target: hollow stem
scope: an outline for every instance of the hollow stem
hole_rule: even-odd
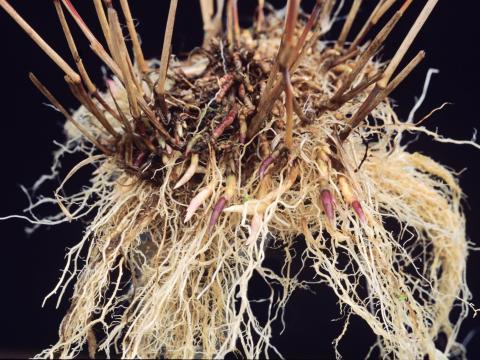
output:
[[[234,45],[238,46],[239,42],[240,34],[240,30],[238,14],[238,7],[237,0],[228,0],[227,28],[228,40],[230,49],[233,49]]]
[[[169,10],[165,32],[164,36],[162,52],[161,57],[161,62],[159,72],[159,78],[155,86],[155,92],[164,103],[165,84],[167,72],[169,64],[170,52],[173,33],[174,23],[175,19],[178,0],[171,0]]]
[[[429,0],[424,7],[406,36],[390,62],[384,72],[384,76],[380,81],[382,86],[386,87],[392,76],[395,71],[408,50],[416,37],[428,18],[431,13],[438,2],[438,0]]]
[[[353,50],[360,44],[371,29],[383,16],[391,7],[397,0],[386,0],[378,3],[374,10],[372,12],[360,31],[355,38],[349,47],[349,51]]]
[[[283,73],[285,82],[285,91],[286,123],[286,128],[284,141],[287,149],[292,150],[293,148],[293,130],[294,126],[293,113],[293,90],[291,82],[290,75],[288,69],[285,69]]]
[[[345,22],[336,44],[338,48],[343,48],[345,40],[346,40],[355,19],[358,13],[360,7],[363,0],[354,0],[351,7],[348,15]]]
[[[81,103],[88,109],[93,116],[97,119],[107,132],[117,139],[121,137],[120,135],[112,126],[108,121],[105,116],[102,112],[92,100],[87,92],[81,83],[79,84],[73,82],[67,77],[65,77],[65,80],[69,86],[73,94],[77,99]]]
[[[340,140],[343,141],[348,137],[352,130],[359,126],[359,125],[371,111],[393,91],[413,70],[425,57],[425,51],[420,51],[400,73],[385,87],[381,81],[377,82],[376,86],[372,90],[365,101],[363,103],[352,118],[350,124],[339,136]]]
[[[321,6],[321,0],[317,0],[304,28],[295,48],[293,52],[293,57],[297,57],[306,43],[306,39],[308,34],[316,24],[318,20],[320,14]],[[290,66],[292,65],[293,61],[291,61]]]
[[[350,87],[353,82],[357,77],[370,59],[377,51],[384,42],[393,29],[400,19],[403,14],[403,12],[399,10],[395,14],[390,20],[377,35],[375,38],[367,48],[360,56],[352,72],[348,73],[341,86],[337,90],[335,94],[332,98],[332,101],[335,102],[339,100],[343,95]]]
[[[102,0],[93,0],[98,19],[105,39],[107,43],[107,45],[110,51],[112,51],[110,30],[108,22],[102,2]]]
[[[134,53],[137,64],[141,72],[146,73],[149,69],[149,68],[145,61],[142,49],[140,45],[139,38],[134,24],[133,19],[129,5],[127,0],[120,0],[121,7],[124,14],[130,36],[132,42],[133,48]]]
[[[74,39],[72,35],[64,14],[61,4],[59,0],[54,0],[54,5],[59,19],[64,33],[69,47],[81,77],[86,86],[88,91],[92,93],[96,91],[96,87],[91,80],[85,68],[82,60],[78,52]]]
[[[42,83],[38,79],[33,73],[29,73],[29,77],[32,82],[39,91],[49,100],[51,104],[63,114],[65,118],[73,124],[85,137],[89,141],[105,154],[110,156],[113,152],[107,148],[103,145],[84,127],[73,118],[70,114],[61,104]]]
[[[0,5],[12,18],[25,32],[47,55],[53,61],[58,65],[61,69],[72,81],[76,83],[80,83],[81,79],[80,75],[71,68],[56,51],[47,44],[43,39],[16,11],[6,0],[0,0]]]
[[[259,32],[263,30],[265,19],[264,9],[265,5],[265,0],[258,0],[257,11],[257,17],[256,28]]]
[[[137,100],[136,88],[135,80],[130,73],[128,64],[129,56],[125,44],[117,13],[112,7],[109,7],[108,14],[110,28],[110,32],[112,39],[112,53],[113,57],[120,68],[123,76],[123,82],[126,89],[132,115],[134,119],[140,119],[140,112]]]
[[[80,15],[76,9],[70,1],[71,0],[61,0],[63,4],[66,8],[86,38],[89,40],[91,49],[119,79],[123,81],[123,77],[121,71],[119,67],[97,39],[92,32],[85,23]]]

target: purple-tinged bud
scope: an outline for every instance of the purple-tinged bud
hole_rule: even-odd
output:
[[[333,198],[330,190],[326,189],[321,191],[321,199],[324,210],[327,217],[330,221],[333,221],[334,216],[333,205]]]
[[[356,200],[351,203],[351,204],[361,223],[365,223],[366,221],[366,217],[361,205],[359,201],[357,200]]]
[[[264,176],[267,169],[273,162],[274,161],[274,157],[271,155],[270,155],[266,157],[262,162],[259,169],[259,177],[261,178]]]
[[[140,168],[143,164],[145,160],[147,153],[143,151],[138,154],[133,163],[133,166],[136,168]]]
[[[227,202],[227,200],[223,195],[217,202],[214,207],[209,223],[208,228],[209,233],[213,228],[215,225],[217,221]]]

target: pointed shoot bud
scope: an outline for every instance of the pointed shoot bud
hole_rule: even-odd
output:
[[[197,169],[199,160],[199,155],[197,154],[193,154],[191,158],[191,162],[190,165],[184,174],[176,184],[173,189],[176,189],[187,183],[193,176],[195,173]]]
[[[191,201],[188,207],[187,206],[186,215],[184,221],[184,223],[188,222],[193,216],[197,210],[205,201],[211,194],[213,190],[212,187],[207,187],[203,189],[191,200]]]
[[[208,231],[211,232],[224,208],[227,202],[227,200],[223,195],[217,202],[214,207],[208,226]]]
[[[229,200],[235,195],[236,189],[236,179],[235,175],[229,175],[226,180],[226,185],[225,196],[227,200]]]
[[[145,160],[147,153],[143,151],[138,154],[133,163],[133,166],[136,168],[140,168],[143,164]]]
[[[333,198],[330,190],[326,189],[321,191],[321,199],[324,210],[327,217],[330,221],[333,221],[334,216],[333,205]]]
[[[358,217],[361,223],[365,223],[366,221],[366,217],[364,212],[360,203],[354,195],[352,190],[346,178],[340,176],[339,181],[339,186],[345,201],[351,205]]]
[[[250,228],[250,233],[245,245],[249,245],[254,243],[257,239],[261,229],[263,222],[263,215],[259,214],[260,213],[255,213],[253,216]]]
[[[366,221],[366,217],[361,205],[359,201],[358,200],[354,200],[351,204],[361,223],[365,223]]]
[[[275,158],[271,155],[270,155],[266,157],[262,162],[259,169],[259,177],[262,178],[265,174],[268,167],[273,163],[274,159]]]

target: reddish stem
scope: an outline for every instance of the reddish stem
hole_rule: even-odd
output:
[[[299,39],[296,46],[294,53],[296,55],[299,53],[305,42],[307,36],[310,31],[313,27],[314,25],[317,21],[319,14],[320,14],[321,6],[319,1],[317,1],[311,13]]]
[[[237,111],[237,106],[235,103],[227,115],[217,127],[214,131],[212,136],[216,139],[220,137],[223,133],[227,127],[231,126],[235,119],[237,115],[238,109]]]
[[[223,77],[219,79],[218,84],[219,82],[219,88],[220,88],[215,98],[216,102],[221,102],[224,97],[233,84],[234,80],[234,77],[232,73],[228,73],[223,76]]]

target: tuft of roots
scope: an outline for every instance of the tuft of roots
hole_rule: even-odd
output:
[[[410,153],[402,142],[404,132],[423,132],[441,141],[449,141],[417,124],[399,121],[387,96],[423,57],[421,53],[391,82],[392,66],[375,61],[374,55],[402,13],[398,12],[373,41],[360,47],[364,34],[345,46],[348,26],[335,44],[318,39],[332,24],[333,1],[319,1],[310,16],[302,13],[296,19],[295,1],[289,1],[287,13],[259,8],[258,21],[250,30],[237,27],[235,1],[227,2],[227,34],[219,36],[217,18],[209,1],[202,1],[206,33],[204,47],[192,51],[186,60],[173,57],[167,66],[155,60],[145,62],[136,49],[134,67],[123,50],[124,43],[115,10],[109,5],[106,31],[111,57],[97,50],[107,61],[113,74],[106,81],[108,90],[91,97],[76,81],[66,81],[83,104],[66,125],[69,142],[90,155],[68,175],[55,195],[66,219],[73,220],[95,211],[81,242],[67,252],[67,265],[58,284],[48,297],[60,293],[59,302],[68,285],[75,282],[70,308],[61,325],[58,342],[37,357],[76,357],[87,345],[92,358],[96,352],[127,358],[220,358],[233,351],[252,359],[277,353],[271,342],[273,321],[280,321],[289,296],[296,288],[305,286],[291,270],[294,242],[301,234],[307,248],[301,255],[303,265],[312,266],[318,277],[311,281],[328,285],[337,294],[343,312],[361,317],[378,337],[377,346],[382,356],[403,359],[439,359],[461,353],[461,346],[455,341],[461,322],[468,312],[469,291],[464,280],[468,247],[461,203],[462,193],[454,173],[421,153]],[[81,167],[91,164],[97,166],[89,186],[73,196],[59,196],[63,184]],[[281,247],[285,250],[284,268],[278,273],[264,265],[267,247]],[[249,292],[249,282],[253,275],[263,278],[271,294],[260,300]],[[267,303],[268,317],[260,321],[251,304],[260,301]],[[58,102],[35,77],[33,81],[58,109]],[[389,9],[382,0],[373,15],[380,17]],[[75,19],[77,15],[69,1],[62,1]],[[438,336],[445,336],[445,345],[440,348],[435,344]],[[355,4],[348,15],[346,25],[355,18]],[[93,155],[89,144],[95,145],[103,154]]]

